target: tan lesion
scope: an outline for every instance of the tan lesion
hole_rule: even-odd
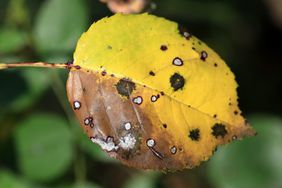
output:
[[[148,169],[171,170],[177,170],[185,168],[191,168],[200,164],[200,162],[208,159],[218,145],[230,142],[234,136],[241,138],[246,135],[251,135],[253,130],[248,126],[239,126],[235,127],[227,124],[176,101],[160,92],[135,83],[135,88],[128,93],[128,97],[121,96],[117,89],[116,85],[120,80],[120,78],[82,70],[71,70],[67,84],[68,97],[71,104],[75,101],[80,101],[81,105],[80,109],[74,111],[82,127],[88,136],[102,142],[100,145],[106,144],[104,149],[111,155],[122,161],[124,164],[138,168]],[[212,126],[218,123],[226,125],[227,134],[222,137],[215,138],[212,134]],[[199,140],[194,141],[189,138],[189,130],[198,129],[200,136]],[[93,127],[83,125],[86,117],[93,117]],[[137,97],[142,97],[142,103],[139,104],[133,101]],[[131,146],[127,148],[121,142],[127,140]],[[148,139],[154,139],[154,145],[148,145]],[[157,101],[152,101],[152,96],[158,96]],[[109,146],[114,149],[108,152],[105,148]],[[107,137],[112,137],[111,143],[107,143]],[[130,123],[130,128],[124,126],[126,123]]]

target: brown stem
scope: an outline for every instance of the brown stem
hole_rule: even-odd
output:
[[[73,67],[72,63],[63,63],[65,64],[60,63],[52,64],[53,63],[39,62],[23,62],[21,63],[12,63],[10,64],[0,63],[0,70],[3,69],[11,68],[22,67],[33,67],[50,68],[59,68],[68,69],[66,68],[70,69],[72,67]]]

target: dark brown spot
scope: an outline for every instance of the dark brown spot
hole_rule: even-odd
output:
[[[73,63],[72,59],[70,62],[69,60],[66,64],[65,62],[65,67],[69,69],[72,67]]]
[[[151,72],[150,70],[149,75],[154,76],[155,76],[155,74],[152,70]]]
[[[82,68],[78,65],[75,65],[74,68],[78,70]]]
[[[160,93],[162,96],[165,95],[165,94],[162,90]]]
[[[217,116],[217,114],[215,114],[214,113],[213,118],[216,118]]]
[[[167,129],[165,128],[167,128],[167,124],[163,124],[163,128]]]
[[[185,81],[184,77],[177,73],[174,73],[170,78],[171,87],[175,90],[173,91],[176,91],[183,88],[183,87],[185,83]]]
[[[101,72],[101,75],[104,76],[107,74],[105,70]]]
[[[234,115],[238,115],[239,112],[236,110],[234,111]]]
[[[120,79],[118,83],[116,84],[116,88],[119,94],[128,98],[129,98],[129,97],[134,89],[135,89],[136,86],[134,85],[136,84],[131,81],[127,79],[123,78],[124,79]]]
[[[160,49],[163,51],[166,51],[168,49],[166,45],[161,45]]]
[[[195,51],[197,49],[195,47],[191,47],[193,48],[191,49]]]
[[[214,63],[214,67],[217,67],[219,65],[216,63]]]
[[[221,137],[223,138],[227,133],[227,131],[225,127],[225,125],[218,123],[216,123],[212,128],[212,135],[216,137],[216,138],[220,136]]]
[[[208,56],[207,52],[206,51],[202,51],[201,54],[200,59],[203,61],[205,61]]]
[[[200,130],[198,129],[192,129],[191,131],[190,129],[189,136],[191,139],[191,140],[196,141],[198,141],[200,138]]]

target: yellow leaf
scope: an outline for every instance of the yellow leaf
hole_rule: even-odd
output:
[[[207,160],[218,145],[227,143],[231,140],[253,135],[254,131],[245,121],[238,106],[236,89],[237,85],[233,74],[223,60],[205,44],[187,32],[180,32],[177,24],[168,20],[147,14],[133,15],[117,14],[111,17],[103,19],[92,25],[88,31],[81,36],[74,55],[74,65],[81,66],[81,70],[72,69],[67,85],[69,101],[74,105],[74,109],[83,127],[92,141],[101,145],[103,149],[126,164],[140,168],[173,170],[185,168],[191,168],[197,165],[202,161]],[[125,123],[130,123],[131,129],[126,129]],[[91,127],[86,125],[89,120],[93,123]]]

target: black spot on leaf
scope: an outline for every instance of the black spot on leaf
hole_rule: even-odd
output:
[[[129,98],[129,97],[134,89],[135,89],[136,86],[134,85],[136,84],[131,81],[127,79],[123,78],[124,79],[120,79],[118,83],[116,84],[116,88],[119,94],[128,98]]]
[[[149,75],[154,76],[155,76],[155,74],[152,70],[151,72],[150,70]]]
[[[200,137],[200,130],[198,129],[194,129],[189,132],[189,137],[192,139],[190,140],[197,141],[198,141]]]
[[[161,45],[160,49],[163,51],[166,51],[168,49],[166,45]]]
[[[185,84],[185,80],[184,77],[177,73],[174,73],[170,78],[171,87],[173,87],[174,91],[176,91],[183,88],[184,84]]]
[[[227,133],[227,131],[225,125],[218,123],[216,123],[212,128],[212,135],[216,137],[216,138],[220,136],[221,137],[223,138]]]

